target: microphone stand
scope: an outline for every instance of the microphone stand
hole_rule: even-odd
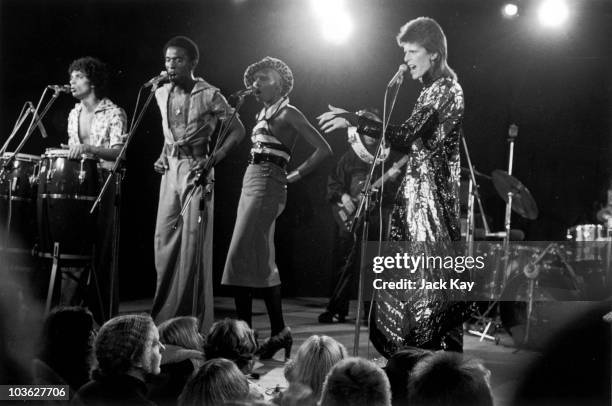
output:
[[[198,220],[197,239],[195,256],[196,258],[195,264],[194,287],[192,299],[192,315],[197,318],[198,296],[201,282],[202,252],[204,241],[206,208],[206,201],[207,197],[212,191],[212,186],[213,180],[208,181],[208,174],[213,167],[215,162],[216,155],[221,145],[223,145],[231,126],[244,102],[246,94],[239,94],[237,103],[234,111],[226,123],[222,121],[220,125],[220,131],[212,151],[203,169],[194,180],[191,186],[191,189],[186,197],[180,212],[177,217],[173,229],[176,230],[181,223],[184,215],[189,207],[192,200],[198,191],[201,191],[198,207]],[[206,321],[202,321],[206,324]]]
[[[34,111],[34,107],[30,101],[26,101],[23,106],[11,133],[3,145],[0,149],[0,157],[2,157],[6,151],[10,143],[27,118],[28,115]]]
[[[61,92],[60,89],[55,89],[54,93],[45,106],[40,114],[37,112],[39,111],[43,100],[48,89],[47,86],[41,96],[37,105],[36,109],[32,112],[33,116],[26,131],[26,133],[21,141],[11,156],[5,161],[1,170],[2,174],[8,169],[15,159],[17,155],[22,149],[27,141],[34,131],[35,128],[38,127],[42,120]],[[15,134],[13,133],[11,137]],[[6,144],[3,148],[7,146]],[[21,126],[20,122],[19,126]]]
[[[355,236],[360,219],[363,218],[363,225],[361,229],[361,241],[360,260],[358,284],[358,292],[356,316],[354,332],[354,339],[353,356],[359,356],[360,327],[361,319],[361,308],[363,300],[363,291],[365,266],[365,247],[368,241],[369,225],[369,217],[372,190],[371,189],[375,168],[384,148],[387,128],[403,79],[403,74],[395,78],[390,81],[385,90],[383,105],[383,113],[382,132],[373,161],[360,194],[361,196],[360,203],[353,217],[351,229],[351,233]],[[395,85],[390,109],[387,115],[387,102],[389,90]],[[372,300],[370,307],[370,313],[374,301]],[[379,254],[381,247],[379,243]],[[369,315],[368,317],[368,326],[369,324]],[[380,204],[382,204],[382,195],[381,200]]]
[[[125,169],[123,165],[128,147],[151,101],[158,86],[157,82],[151,88],[151,90],[142,108],[136,116],[140,95],[145,86],[141,86],[138,95],[132,122],[124,143],[96,199],[92,205],[89,213],[93,214],[114,179],[115,193],[113,205],[114,209],[113,232],[111,254],[110,282],[109,303],[108,316],[111,318],[115,309],[113,307],[114,299],[116,294],[115,289],[116,279],[118,275],[119,261],[118,255],[119,251],[120,231],[121,184],[125,174]],[[104,312],[102,309],[102,315],[104,318]]]

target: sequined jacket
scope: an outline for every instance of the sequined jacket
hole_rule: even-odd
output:
[[[387,139],[393,148],[408,153],[410,157],[403,181],[398,191],[392,217],[390,240],[401,241],[420,241],[427,242],[456,241],[460,239],[458,194],[460,170],[459,147],[464,106],[463,91],[457,81],[448,77],[441,77],[424,87],[419,96],[410,117],[401,125],[389,125],[387,129]],[[380,139],[382,124],[360,116],[358,124],[359,133]]]

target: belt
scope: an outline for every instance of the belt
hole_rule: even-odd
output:
[[[249,160],[249,164],[258,164],[266,162],[272,163],[278,166],[283,169],[287,169],[288,161],[282,157],[269,154],[265,154],[255,153],[250,156]]]

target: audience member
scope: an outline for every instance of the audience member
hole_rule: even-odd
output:
[[[391,390],[393,406],[402,406],[407,405],[408,398],[407,397],[408,393],[407,389],[408,385],[408,379],[413,368],[420,360],[434,353],[431,351],[415,347],[407,347],[397,352],[390,357],[384,370],[389,380]]]
[[[246,377],[238,368],[235,363],[229,360],[221,358],[215,358],[204,363],[196,375],[186,384],[184,389],[179,398],[178,406],[212,406],[223,405],[228,402],[245,401],[249,400],[249,385]]]
[[[528,369],[518,387],[513,404],[519,406],[536,406],[547,404],[559,406],[582,405],[586,406],[603,405],[607,406],[612,405],[612,324],[611,301],[573,303],[575,308],[581,307],[580,311],[567,321],[564,327],[554,333],[545,345],[543,353]]]
[[[170,319],[162,323],[158,326],[161,343],[165,346],[161,361],[161,373],[152,380],[149,393],[149,398],[159,405],[176,405],[178,397],[189,379],[195,375],[204,362],[203,346],[204,341],[199,332],[198,318],[187,316],[183,316]]]
[[[416,364],[411,373],[408,382],[408,403],[412,406],[428,406],[432,405],[443,406],[493,406],[493,400],[489,382],[490,372],[478,361],[466,358],[460,353],[441,351],[424,358]]]
[[[357,406],[391,406],[391,395],[389,381],[383,370],[372,362],[361,358],[349,357],[337,363],[331,370],[326,379],[324,386],[320,403],[321,406],[342,406],[346,405]]]
[[[90,370],[93,362],[93,340],[95,336],[93,313],[83,307],[57,307],[51,311],[44,323],[40,341],[38,354],[32,363],[33,383],[37,385],[69,385],[71,393],[75,392],[83,385],[88,382]]]
[[[155,405],[145,397],[147,390],[145,382],[149,375],[156,375],[160,373],[161,352],[164,348],[159,339],[158,329],[149,315],[122,315],[114,318],[106,322],[101,328],[94,344],[95,354],[97,364],[92,373],[92,380],[83,386],[78,392],[75,398],[75,403],[87,405],[106,405],[110,404],[133,405]]]
[[[297,352],[294,359],[288,363],[285,369],[285,376],[290,385],[299,384],[304,385],[312,389],[312,398],[315,404],[320,398],[326,376],[333,366],[347,357],[347,351],[343,344],[328,336],[313,335],[306,340],[300,347]]]

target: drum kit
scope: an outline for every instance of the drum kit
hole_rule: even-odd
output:
[[[560,316],[577,301],[602,300],[610,295],[611,277],[607,275],[612,259],[610,229],[598,224],[583,224],[568,228],[566,241],[554,242],[524,242],[511,244],[510,241],[523,240],[523,233],[510,227],[511,211],[531,220],[538,218],[538,208],[530,192],[519,180],[512,176],[513,143],[518,129],[514,130],[514,137],[510,128],[510,155],[508,171],[496,170],[489,176],[476,171],[472,166],[468,156],[469,167],[463,170],[470,174],[467,229],[466,238],[468,255],[482,255],[487,258],[487,269],[493,270],[476,284],[481,286],[480,296],[484,301],[475,302],[471,318],[474,322],[467,331],[483,339],[499,342],[497,331],[502,325],[510,333],[517,347],[539,345],[544,335],[561,322]],[[498,194],[506,203],[505,230],[500,232],[490,232],[478,193],[476,176],[490,180]],[[478,202],[484,229],[474,229],[474,200]],[[503,239],[501,243],[490,242]]]

